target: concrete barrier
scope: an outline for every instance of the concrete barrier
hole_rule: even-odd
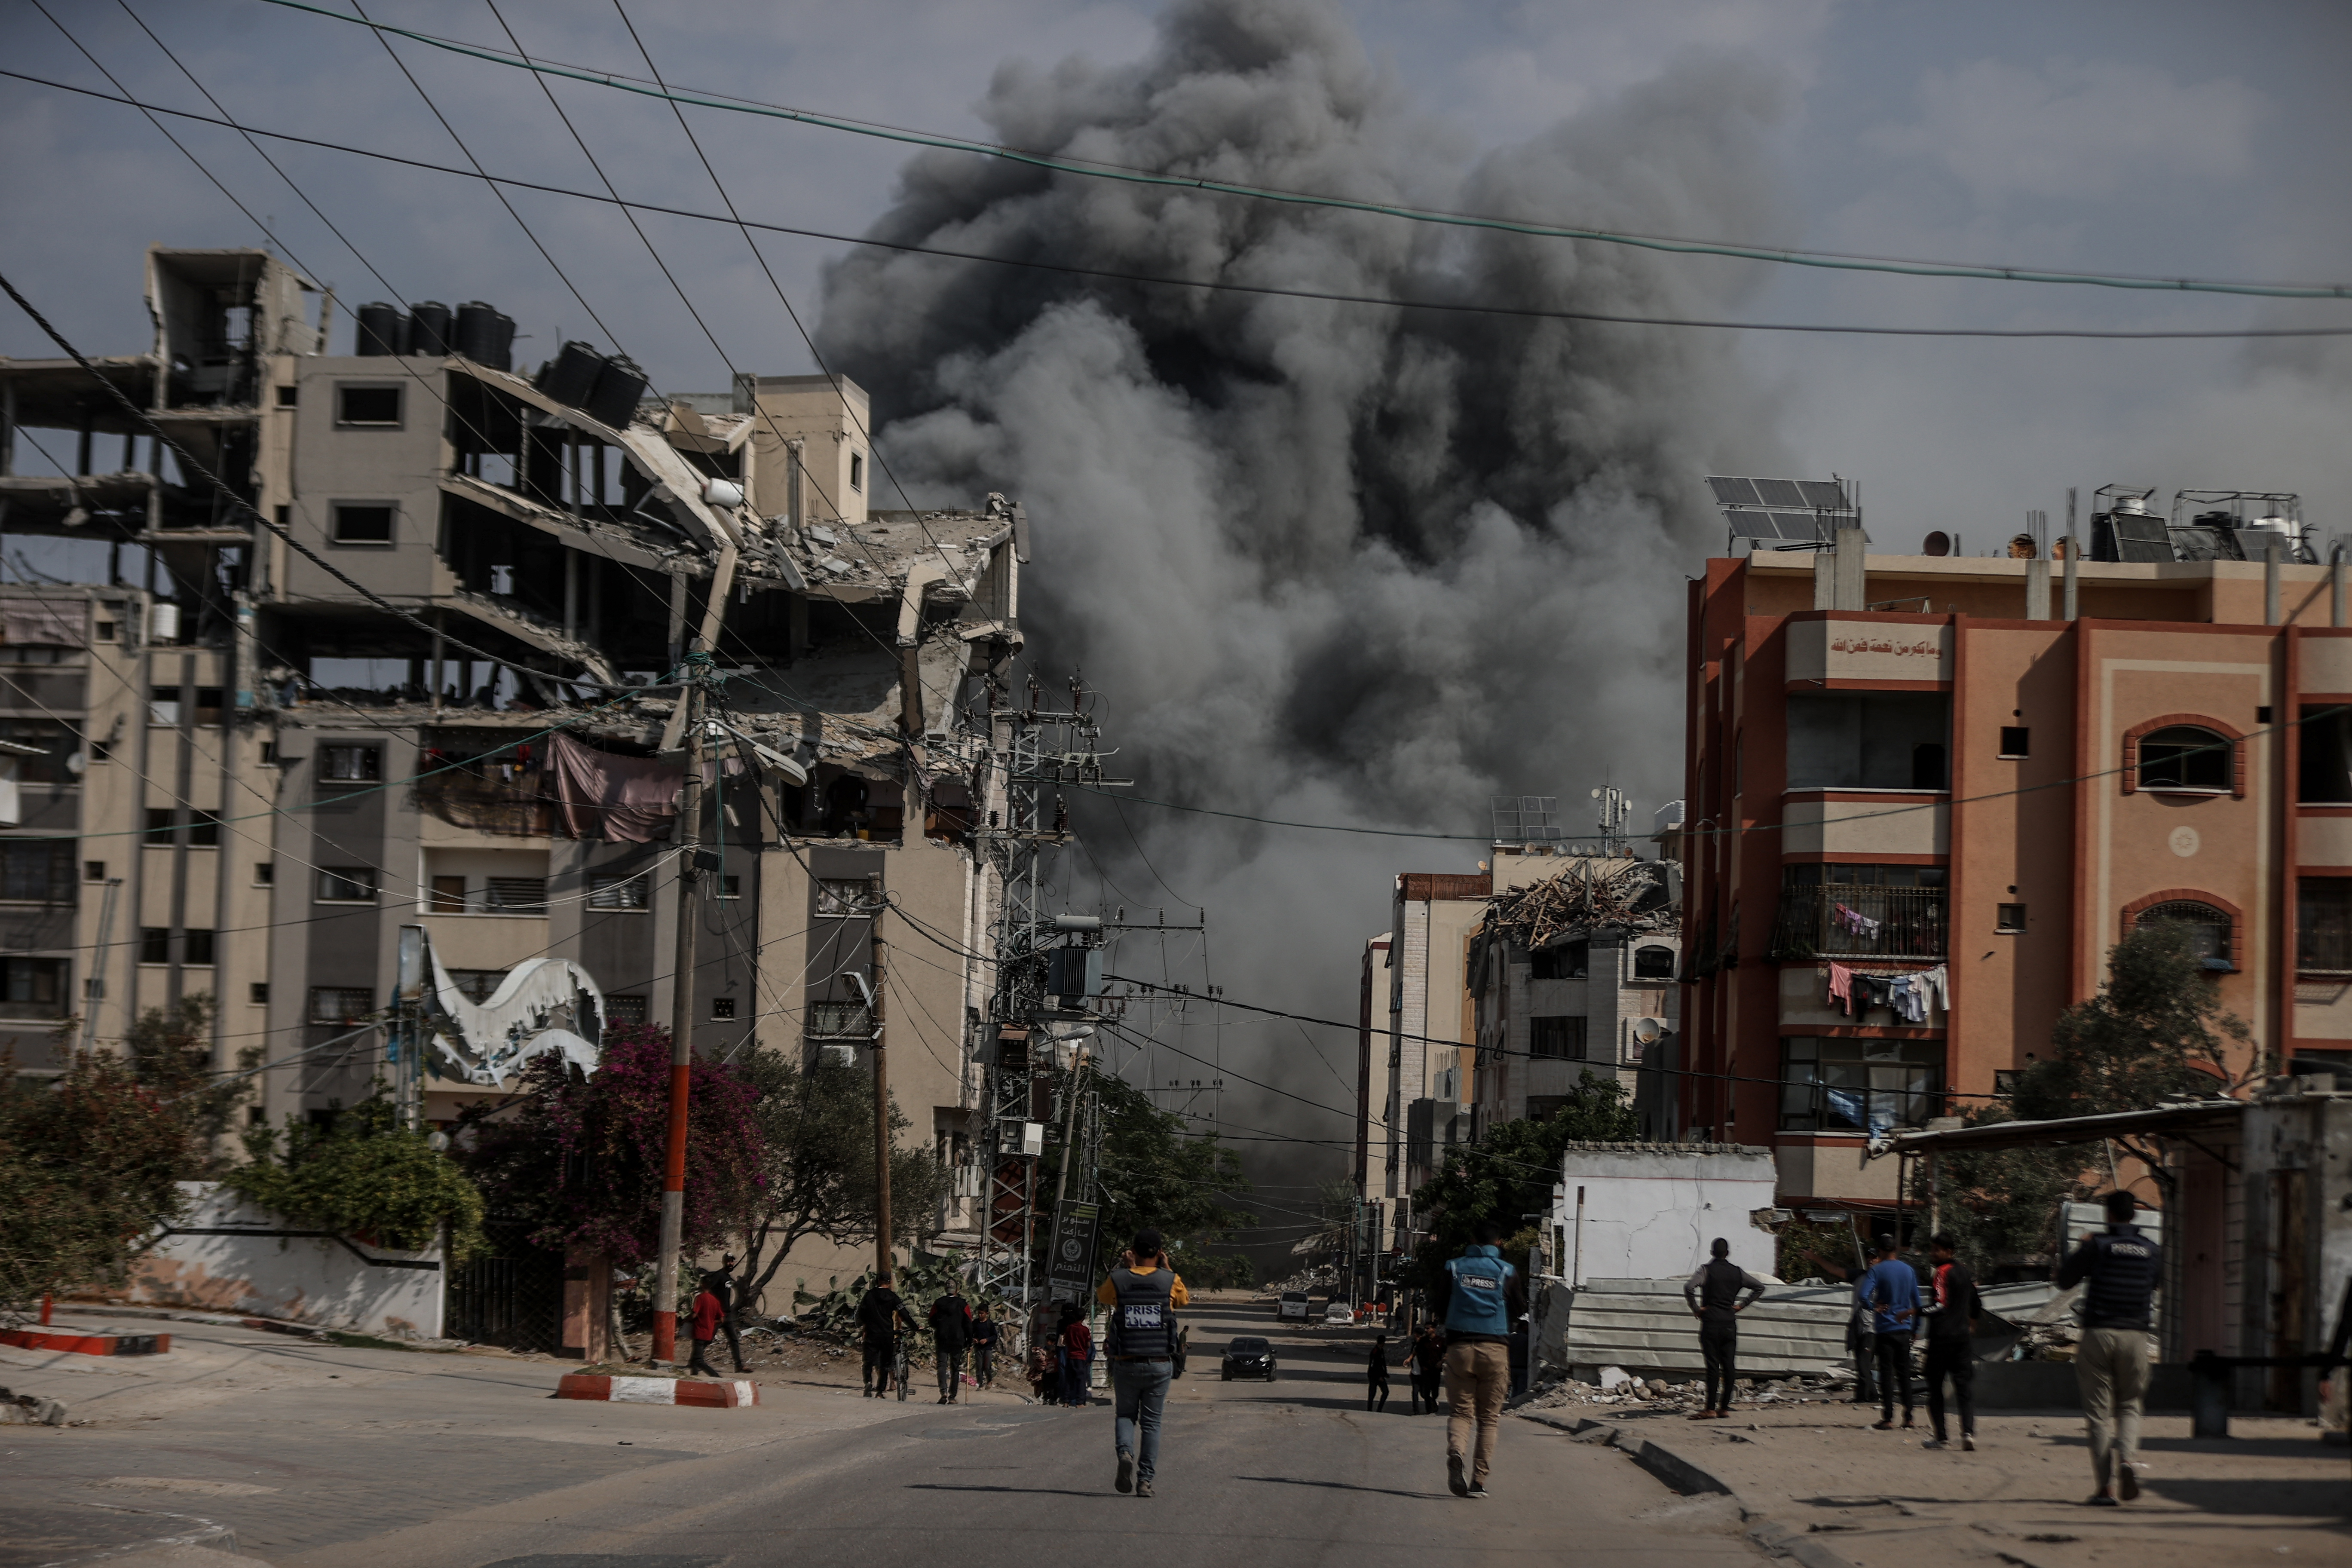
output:
[[[440,1248],[404,1252],[356,1238],[294,1226],[277,1215],[248,1206],[236,1194],[215,1183],[183,1183],[190,1210],[135,1265],[126,1295],[131,1302],[213,1310],[400,1339],[438,1339],[443,1331],[445,1270]]]

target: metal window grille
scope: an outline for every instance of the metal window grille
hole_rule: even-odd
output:
[[[373,991],[364,988],[333,987],[313,987],[310,992],[310,1021],[315,1024],[356,1024],[374,1009]]]
[[[647,889],[649,879],[643,873],[626,877],[603,876],[591,878],[588,907],[597,910],[645,910],[648,904]]]

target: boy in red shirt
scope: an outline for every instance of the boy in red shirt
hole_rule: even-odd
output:
[[[708,1350],[719,1331],[725,1310],[719,1297],[705,1284],[698,1289],[692,1305],[691,1321],[692,1349],[688,1370],[714,1378],[720,1375],[706,1360]]]

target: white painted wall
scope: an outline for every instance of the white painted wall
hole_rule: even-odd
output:
[[[1768,1150],[1699,1151],[1671,1145],[1627,1145],[1615,1148],[1570,1149],[1563,1155],[1560,1182],[1566,1192],[1553,1203],[1555,1236],[1561,1249],[1558,1272],[1576,1284],[1601,1279],[1684,1279],[1708,1258],[1713,1238],[1728,1239],[1731,1261],[1761,1277],[1770,1277],[1775,1262],[1774,1237],[1751,1224],[1750,1215],[1774,1203],[1775,1164]],[[1580,1188],[1584,1198],[1580,1224],[1578,1196]]]
[[[404,1252],[362,1242],[284,1235],[307,1228],[251,1206],[217,1183],[182,1183],[181,1189],[192,1199],[189,1213],[135,1268],[130,1282],[131,1301],[235,1312],[397,1338],[442,1338],[445,1276],[441,1251]],[[392,1267],[396,1262],[429,1264],[429,1268]]]

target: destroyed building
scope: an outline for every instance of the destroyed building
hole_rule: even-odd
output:
[[[384,1059],[382,1030],[352,1032],[388,1005],[404,926],[423,929],[450,991],[423,1098],[430,1121],[502,1087],[541,1040],[673,1016],[681,664],[707,657],[711,679],[693,1015],[697,1049],[723,1058],[751,1043],[859,1054],[871,1037],[869,909],[887,895],[896,957],[882,1000],[897,1052],[896,1097],[921,1139],[961,1166],[973,1130],[964,1022],[988,995],[979,960],[998,892],[971,830],[992,802],[985,735],[963,721],[966,682],[1001,673],[1017,650],[1024,514],[1000,496],[965,511],[877,509],[865,393],[845,379],[740,375],[725,392],[656,397],[630,361],[566,342],[534,374],[513,364],[514,323],[488,304],[362,307],[351,353],[330,353],[331,297],[266,251],[149,249],[150,343],[104,359],[0,359],[0,534],[98,542],[105,562],[68,581],[0,584],[0,739],[13,742],[14,787],[0,779],[0,1040],[24,1069],[54,1068],[62,1042],[117,1040],[138,1013],[201,992],[217,998],[216,1062],[265,1053],[257,1121],[361,1099]],[[232,492],[184,469],[149,419]]]

